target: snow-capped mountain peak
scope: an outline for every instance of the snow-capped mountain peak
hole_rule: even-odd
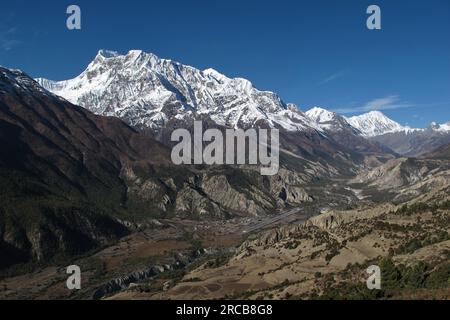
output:
[[[99,57],[107,59],[119,56],[120,55],[119,53],[115,51],[105,50],[99,50],[97,57]]]
[[[161,59],[155,55],[134,49],[123,56],[114,51],[100,50],[97,55],[84,72],[74,79],[57,82],[44,79],[36,79],[40,84],[48,90],[90,110],[97,114],[121,117],[133,126],[142,127],[161,128],[172,118],[181,119],[207,115],[218,124],[230,127],[249,127],[263,123],[271,127],[282,128],[289,131],[310,130],[321,130],[319,126],[296,108],[288,107],[276,93],[256,89],[250,81],[242,78],[229,78],[213,69],[201,70],[166,59]]]
[[[435,131],[444,133],[449,132],[450,132],[450,122],[448,122],[444,124],[439,124],[435,122],[432,122],[429,127],[430,129]]]
[[[320,107],[314,107],[306,112],[307,116],[313,120],[319,123],[323,123],[331,121],[337,116],[338,116],[336,113],[332,112]]]
[[[360,135],[360,133],[357,129],[352,127],[344,117],[334,112],[325,109],[320,107],[315,107],[306,112],[306,115],[319,126],[324,130],[335,132],[344,130],[351,131],[356,135]]]
[[[346,119],[352,126],[360,131],[362,135],[368,137],[372,137],[382,135],[387,133],[391,133],[412,130],[411,128],[403,126],[387,117],[382,112],[378,111],[373,111],[357,116],[351,117]]]
[[[423,132],[427,130],[437,133],[450,133],[450,122],[445,124],[439,124],[435,122],[431,123],[428,129],[416,128],[412,128],[408,126],[403,126],[400,124],[389,118],[380,111],[371,111],[371,112],[349,118],[345,118],[353,127],[361,131],[362,135],[370,138],[385,135],[385,134],[400,133],[410,134]]]
[[[225,82],[231,79],[228,78],[224,75],[220,73],[216,70],[212,68],[208,68],[203,71],[204,74],[208,76],[213,78],[219,82]]]

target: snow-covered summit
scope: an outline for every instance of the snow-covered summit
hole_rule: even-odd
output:
[[[322,129],[329,131],[335,132],[345,130],[351,131],[355,134],[360,135],[360,132],[356,128],[352,127],[344,117],[334,112],[325,109],[320,107],[314,107],[306,112],[306,114],[311,120],[316,122]]]
[[[331,121],[335,118],[337,114],[320,107],[314,107],[306,112],[306,115],[313,120],[320,123],[325,123]]]
[[[120,55],[118,52],[109,50],[99,50],[99,51],[97,55],[98,57],[102,57],[106,59],[112,58],[116,57]]]
[[[439,124],[435,122],[432,122],[429,127],[431,130],[443,133],[450,133],[450,122],[448,122],[444,124]]]
[[[363,136],[370,137],[378,136],[383,134],[414,130],[408,127],[403,126],[387,117],[382,112],[378,111],[373,111],[357,116],[346,118],[350,124],[361,132]]]
[[[58,82],[42,79],[36,79],[45,88],[75,104],[81,105],[97,114],[120,117],[132,125],[139,127],[161,128],[172,118],[183,119],[187,117],[206,115],[218,124],[231,127],[247,127],[263,124],[291,131],[306,130],[322,130],[297,108],[288,107],[276,93],[256,89],[249,80],[238,78],[229,78],[213,69],[201,70],[169,60],[160,58],[153,54],[134,49],[123,56],[113,51],[101,50],[83,73],[73,79]]]
[[[385,135],[385,134],[398,133],[410,134],[424,132],[428,130],[435,133],[443,133],[445,134],[450,133],[450,122],[443,124],[439,124],[435,122],[431,123],[427,129],[419,128],[412,128],[408,126],[403,126],[400,124],[389,118],[380,111],[374,111],[346,119],[350,124],[361,132],[364,137],[373,137]]]

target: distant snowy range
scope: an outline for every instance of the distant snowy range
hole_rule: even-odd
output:
[[[153,54],[137,50],[133,50],[124,55],[112,51],[100,50],[94,60],[88,65],[87,69],[74,79],[63,81],[53,81],[41,78],[35,79],[42,87],[74,104],[82,106],[99,115],[119,117],[134,127],[158,131],[176,121],[181,123],[198,119],[207,119],[220,126],[236,128],[246,128],[257,126],[276,128],[289,132],[304,131],[315,131],[325,135],[333,136],[343,134],[352,135],[378,143],[401,155],[408,156],[418,156],[450,142],[450,122],[442,124],[433,123],[427,128],[412,128],[401,125],[378,111],[374,111],[348,118],[318,106],[304,113],[295,104],[287,104],[275,93],[256,89],[249,80],[241,78],[230,78],[213,69],[201,70],[166,59],[162,59]]]

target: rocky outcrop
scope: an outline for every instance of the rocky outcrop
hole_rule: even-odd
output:
[[[94,292],[93,299],[97,300],[109,295],[128,288],[130,285],[139,283],[144,281],[148,281],[162,273],[181,269],[192,263],[192,262],[206,254],[214,253],[209,250],[200,249],[188,254],[177,254],[172,260],[164,264],[154,265],[142,270],[135,271],[125,276],[111,280],[103,285]]]
[[[399,188],[411,186],[420,182],[426,178],[429,179],[438,173],[449,169],[450,165],[449,161],[426,160],[407,158],[400,158],[398,159],[393,159],[382,165],[373,169],[364,171],[351,181],[353,183],[366,183],[381,190],[389,189],[395,192],[399,190]]]
[[[185,185],[185,187],[178,193],[176,201],[176,205],[175,209],[178,214],[182,216],[190,216],[201,217],[220,218],[225,216],[225,214],[219,205],[210,200],[203,194],[201,194],[201,190],[195,188],[190,185]]]
[[[210,218],[216,219],[234,215],[249,216],[261,215],[289,205],[297,205],[314,200],[302,186],[306,183],[299,174],[282,168],[277,176],[268,178],[268,183],[264,183],[265,178],[257,174],[257,168],[249,169],[244,167],[231,170],[205,170],[206,172],[199,174],[192,173],[186,176],[183,181],[178,181],[178,186],[171,177],[164,180],[151,178],[143,179],[137,176],[132,168],[127,168],[122,171],[122,176],[126,179],[128,186],[128,194],[142,202],[148,202],[148,207],[154,208],[165,214],[174,214],[178,216],[203,219]]]
[[[217,175],[213,176],[204,176],[202,183],[202,189],[209,198],[212,199],[223,207],[227,208],[231,211],[240,212],[246,212],[250,215],[256,215],[265,213],[264,206],[271,207],[270,202],[262,197],[260,193],[249,190],[247,194],[240,192],[232,187],[224,175]]]

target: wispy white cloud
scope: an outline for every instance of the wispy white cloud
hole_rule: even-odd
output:
[[[347,73],[346,70],[342,70],[340,71],[330,75],[318,83],[318,85],[323,85],[333,81],[342,77]]]
[[[17,28],[13,27],[10,27],[3,30],[0,29],[0,50],[5,51],[9,51],[11,50],[22,43],[23,42],[16,38]]]
[[[0,37],[0,44],[1,48],[5,51],[9,51],[13,49],[15,47],[23,43],[21,42],[23,41],[11,39],[1,39]]]
[[[376,111],[389,110],[403,108],[415,107],[417,105],[402,101],[399,96],[395,95],[388,96],[372,100],[368,102],[361,106],[348,107],[338,108],[332,111],[345,114],[353,113],[364,112]]]

